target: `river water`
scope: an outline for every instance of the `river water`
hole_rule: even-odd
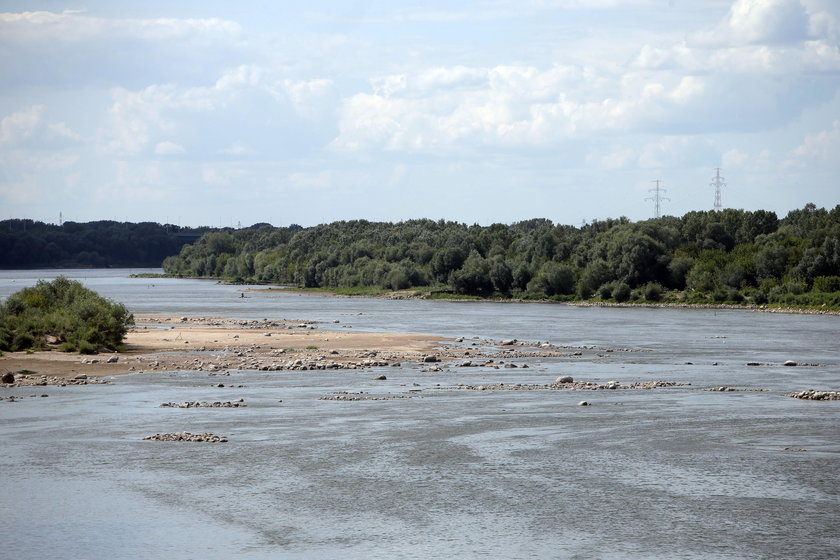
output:
[[[17,403],[0,402],[0,468],[5,475],[0,497],[0,518],[5,522],[0,557],[20,559],[505,558],[840,558],[840,402],[801,401],[784,395],[795,390],[840,390],[840,317],[769,314],[746,311],[662,309],[609,309],[540,304],[434,302],[321,297],[274,290],[240,295],[241,287],[196,280],[130,279],[126,270],[62,271],[136,313],[323,321],[321,329],[424,333],[454,337],[546,341],[580,350],[581,357],[527,361],[528,369],[452,368],[434,374],[417,364],[361,371],[258,372],[234,370],[222,389],[204,372],[154,372],[114,377],[110,385],[0,389],[0,397],[23,396]],[[650,390],[582,391],[472,391],[453,388],[459,384],[546,384],[562,374],[597,382],[674,381],[691,385]],[[229,437],[226,444],[169,444],[142,440],[149,434],[174,431],[211,432]],[[41,278],[50,279],[61,271],[0,271],[0,299]],[[247,409],[170,409],[157,406],[164,402],[231,400],[242,397]],[[335,391],[365,391],[375,395],[404,395],[414,398],[348,402],[318,400]],[[730,393],[707,390],[722,385],[739,389]],[[813,365],[783,367],[785,359]]]

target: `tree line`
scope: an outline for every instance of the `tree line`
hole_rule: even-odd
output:
[[[774,303],[840,306],[840,205],[828,211],[809,204],[780,218],[774,212],[761,210],[692,211],[681,217],[668,216],[634,223],[625,218],[603,220],[577,227],[555,224],[545,218],[486,226],[423,219],[389,223],[354,220],[309,227],[274,228],[268,225],[240,230],[211,231],[162,262],[167,275],[220,278],[232,281],[297,285],[311,288],[404,290],[413,288],[466,296],[536,299],[626,301],[631,300],[736,303]]]
[[[0,268],[48,268],[159,267],[165,257],[177,254],[184,245],[197,240],[200,235],[211,229],[206,227],[194,229],[148,222],[138,223],[103,221],[80,223],[70,221],[57,225],[25,219],[0,220]]]

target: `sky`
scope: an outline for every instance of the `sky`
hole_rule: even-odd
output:
[[[394,222],[424,217],[485,225],[541,218],[568,225],[624,216],[636,222],[654,217],[654,181],[660,181],[662,215],[714,209],[713,175],[721,168],[723,207],[775,211],[780,217],[809,203],[830,209],[840,203],[840,0],[663,0],[281,1],[148,0],[135,2],[0,0],[0,219],[27,218],[46,222],[107,220],[169,223],[184,226],[310,225],[356,219]]]

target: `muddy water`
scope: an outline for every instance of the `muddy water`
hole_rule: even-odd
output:
[[[529,369],[453,368],[434,374],[415,364],[356,372],[234,372],[224,379],[193,371],[127,375],[101,386],[0,389],[0,395],[22,397],[18,403],[0,402],[0,466],[5,478],[0,497],[0,516],[6,523],[0,556],[12,558],[623,558],[832,558],[840,555],[840,402],[805,402],[783,396],[794,389],[840,389],[839,318],[683,310],[587,309],[553,305],[459,304],[323,298],[271,292],[239,297],[238,288],[193,281],[127,280],[123,271],[75,273],[94,289],[141,312],[323,320],[321,327],[405,331],[471,337],[549,341],[578,349],[582,356],[549,361],[512,360]],[[544,384],[562,374],[585,380],[630,382],[663,379],[692,385],[643,391],[474,391],[456,388],[458,384]],[[213,432],[230,438],[225,444],[171,444],[142,440],[147,435],[170,431]],[[242,397],[247,409],[159,409],[161,402],[230,400]],[[33,280],[33,273],[0,273],[0,298]],[[319,400],[338,391],[412,398],[348,402]],[[706,389],[724,384],[739,390],[713,393]],[[783,367],[786,359],[818,365]]]

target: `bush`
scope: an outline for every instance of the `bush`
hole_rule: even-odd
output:
[[[597,292],[600,299],[605,300],[610,299],[612,295],[614,284],[612,281],[607,283],[603,284],[599,287]]]
[[[612,291],[612,298],[619,302],[624,302],[630,299],[632,293],[629,285],[623,282],[617,282],[615,286]]]
[[[662,300],[663,288],[660,284],[653,282],[646,284],[643,290],[643,296],[645,300],[654,302]]]
[[[759,305],[763,305],[768,303],[768,297],[763,291],[759,290],[754,290],[751,296],[753,303]]]
[[[730,288],[726,290],[726,300],[735,303],[740,303],[744,301],[744,297],[738,289],[734,288]]]
[[[840,276],[820,276],[813,279],[813,291],[818,292],[827,293],[840,292]]]
[[[94,352],[101,348],[117,351],[130,325],[134,324],[133,317],[122,304],[116,304],[83,287],[81,283],[60,276],[51,282],[39,281],[36,286],[24,289],[10,296],[0,308],[0,350],[18,351],[48,348],[47,340],[58,341],[62,351]]]

